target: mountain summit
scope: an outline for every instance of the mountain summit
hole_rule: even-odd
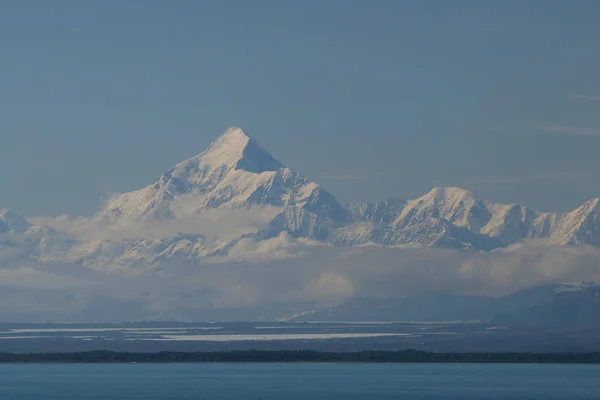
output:
[[[251,172],[258,173],[269,171],[276,171],[284,166],[276,160],[268,153],[258,146],[255,140],[249,137],[241,128],[235,127],[229,128],[203,152],[197,156],[189,160],[196,159],[202,164],[207,166],[211,165],[215,167],[226,166]]]

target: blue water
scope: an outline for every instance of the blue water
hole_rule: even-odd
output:
[[[183,364],[37,365],[0,365],[0,400],[113,399],[213,399],[276,400],[393,399],[427,400],[436,399],[502,399],[532,399],[539,400],[566,399],[600,399],[600,366],[584,365],[414,364]]]

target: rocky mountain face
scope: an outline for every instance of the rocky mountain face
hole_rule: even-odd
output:
[[[542,240],[550,245],[567,246],[591,245],[600,247],[600,199],[592,199],[569,213],[540,213],[520,205],[504,205],[476,198],[472,193],[459,188],[437,187],[419,198],[407,201],[396,199],[372,203],[342,205],[320,185],[287,168],[264,150],[239,128],[230,128],[202,153],[181,162],[144,188],[115,196],[93,217],[68,220],[57,219],[40,223],[28,220],[9,210],[0,211],[0,257],[21,257],[46,261],[66,261],[89,265],[156,265],[170,258],[192,260],[212,256],[227,256],[234,250],[237,254],[268,240],[289,240],[298,238],[347,247],[362,245],[443,247],[465,250],[491,250],[530,239]]]

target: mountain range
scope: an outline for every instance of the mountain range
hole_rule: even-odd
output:
[[[239,128],[228,129],[203,152],[179,163],[146,187],[113,196],[98,213],[90,217],[25,218],[10,210],[0,210],[0,260],[22,260],[75,263],[90,266],[155,266],[169,260],[193,261],[213,257],[241,256],[253,251],[267,251],[274,246],[301,240],[312,243],[345,247],[362,246],[402,246],[437,247],[476,251],[489,251],[534,239],[551,246],[600,246],[600,198],[592,199],[568,213],[538,212],[518,204],[507,205],[480,199],[467,190],[453,187],[437,187],[413,200],[391,199],[379,202],[342,204],[320,185],[285,167]]]

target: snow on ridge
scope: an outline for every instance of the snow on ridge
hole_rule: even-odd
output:
[[[465,189],[460,188],[451,186],[450,187],[436,186],[429,192],[420,198],[427,199],[432,201],[436,201],[440,199],[450,199],[453,201],[458,201],[462,200],[466,198],[474,198],[473,193]]]
[[[210,144],[208,148],[193,158],[201,158],[206,165],[233,165],[239,161],[243,156],[244,150],[250,141],[251,140],[249,136],[239,128],[235,127],[230,127],[218,138]]]
[[[556,285],[554,292],[555,294],[558,293],[584,291],[592,288],[596,288],[600,287],[599,283],[593,282],[588,282],[582,281],[580,282],[562,282]]]

